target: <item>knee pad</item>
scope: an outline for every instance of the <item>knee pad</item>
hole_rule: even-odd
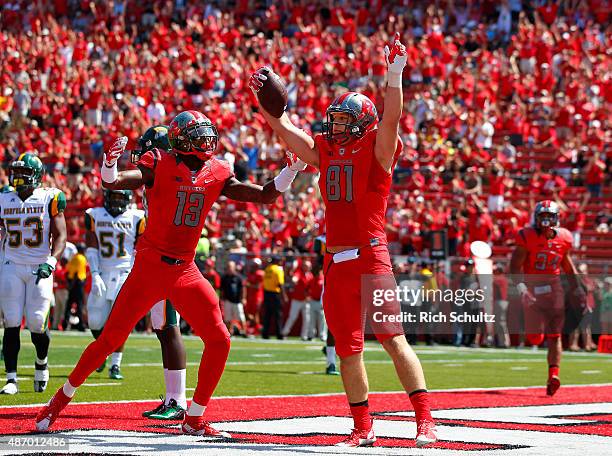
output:
[[[526,336],[526,340],[530,345],[539,346],[544,340],[544,334],[539,333],[541,334],[527,334]]]

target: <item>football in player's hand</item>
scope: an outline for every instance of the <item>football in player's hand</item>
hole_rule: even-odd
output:
[[[259,71],[267,77],[266,81],[262,81],[263,85],[257,93],[258,100],[262,107],[269,113],[276,118],[280,118],[286,109],[288,98],[287,91],[284,83],[278,75],[268,68],[264,68]]]

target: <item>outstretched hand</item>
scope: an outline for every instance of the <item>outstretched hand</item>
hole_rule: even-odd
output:
[[[388,68],[388,72],[397,73],[402,73],[403,69],[406,64],[407,60],[407,55],[406,48],[400,41],[400,33],[396,31],[393,42],[390,48],[387,44],[384,49],[385,58]]]

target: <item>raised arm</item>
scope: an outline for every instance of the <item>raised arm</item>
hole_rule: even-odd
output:
[[[396,31],[393,43],[391,47],[385,46],[384,52],[388,68],[387,83],[384,100],[384,108],[383,117],[379,123],[375,147],[375,155],[378,161],[386,171],[391,173],[398,140],[399,124],[402,112],[403,101],[402,84],[402,72],[407,60],[406,47],[399,41],[400,33]]]
[[[293,124],[286,112],[279,118],[277,118],[268,113],[260,104],[260,111],[274,132],[280,136],[285,142],[290,150],[298,156],[302,161],[313,166],[318,167],[319,162],[318,153],[315,146],[314,139],[307,133]],[[263,87],[263,82],[267,79],[266,75],[262,73],[262,69],[258,69],[251,77],[248,85],[255,94]]]
[[[145,167],[138,167],[138,169],[118,172],[117,167],[117,161],[123,153],[127,144],[127,137],[124,136],[117,139],[111,146],[104,156],[101,172],[102,182],[103,187],[112,190],[135,190],[144,185],[151,186],[155,177],[153,171]]]

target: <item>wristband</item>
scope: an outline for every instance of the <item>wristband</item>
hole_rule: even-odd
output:
[[[290,187],[296,176],[299,171],[292,170],[288,167],[284,167],[281,171],[274,179],[275,189],[281,193],[287,191]]]
[[[53,256],[49,256],[46,261],[46,265],[47,264],[52,267],[53,270],[55,270],[57,263],[57,259]]]
[[[103,163],[101,171],[101,175],[102,181],[108,183],[112,183],[116,181],[118,176],[117,163],[116,165],[116,161],[111,167],[109,167],[104,163]]]
[[[401,88],[402,84],[402,73],[388,72],[387,75],[387,83],[388,87]]]

